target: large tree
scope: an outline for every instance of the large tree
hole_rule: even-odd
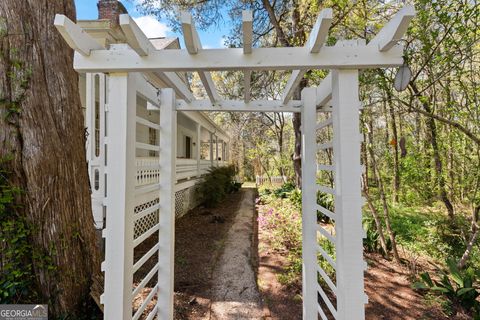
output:
[[[223,1],[215,0],[211,1],[145,0],[139,0],[139,7],[147,13],[156,15],[159,19],[167,19],[175,30],[179,31],[178,14],[181,10],[188,10],[192,13],[198,26],[203,29],[225,22],[226,12],[232,19],[231,24],[231,36],[227,38],[227,44],[231,46],[241,46],[241,10],[252,10],[254,18],[254,43],[264,46],[282,46],[287,47],[304,45],[308,34],[315,21],[316,15],[322,7],[321,3],[314,1],[278,1],[256,0],[245,1],[231,0]],[[292,115],[292,121],[295,134],[295,142],[292,158],[297,185],[301,186],[301,135],[300,130],[301,124],[299,112]],[[260,88],[264,87],[263,77],[256,75],[252,84],[252,97],[257,99],[264,98],[265,94],[264,90],[255,90],[256,85]],[[300,92],[308,83],[306,77],[301,83],[293,98],[300,99]],[[345,5],[332,4],[338,12],[343,12]],[[284,73],[284,84],[288,78],[288,73]],[[269,77],[268,72],[263,72],[264,77]]]
[[[78,88],[78,76],[72,68],[74,55],[54,27],[53,22],[56,13],[64,14],[74,21],[76,14],[73,0],[1,0],[0,5],[0,149],[1,179],[0,198],[5,203],[0,208],[1,229],[0,280],[2,293],[7,292],[0,300],[4,302],[28,302],[49,303],[50,314],[54,317],[70,315],[77,319],[83,314],[82,305],[88,298],[92,274],[99,269],[99,252],[96,245],[85,154],[84,120]],[[11,236],[20,224],[24,232],[15,238]],[[25,241],[19,252],[15,240]],[[23,272],[15,278],[13,272]]]

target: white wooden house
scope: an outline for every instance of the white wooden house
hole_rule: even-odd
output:
[[[223,166],[228,163],[228,146],[229,138],[225,131],[214,123],[203,111],[181,111],[177,113],[176,162],[175,213],[178,218],[199,204],[195,186],[210,167]],[[103,167],[107,156],[102,147],[107,139],[105,120],[108,115],[108,104],[105,91],[108,86],[109,76],[103,73],[88,73],[80,75],[79,82],[82,104],[86,111],[87,156],[92,192],[92,202],[96,229],[104,229],[106,216],[103,204],[108,183]],[[151,168],[159,162],[159,152],[148,146],[158,146],[158,130],[148,124],[157,123],[159,118],[159,109],[141,96],[137,96],[136,116],[142,121],[137,122],[136,129],[137,144],[142,147],[136,148],[137,187],[148,185],[158,180],[160,170]],[[118,24],[118,16],[124,8],[117,2],[115,7],[99,7],[99,20],[86,20],[78,22],[91,36],[104,45],[108,45],[125,42],[126,36]],[[150,40],[157,50],[181,49],[178,38],[156,38]],[[155,224],[159,217],[155,217],[141,227],[136,229],[136,233],[141,233]],[[167,87],[166,83],[160,81],[154,84],[150,83],[155,89],[161,89]],[[186,84],[186,75],[178,72],[178,78]]]

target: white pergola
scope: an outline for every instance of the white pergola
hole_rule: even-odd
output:
[[[75,50],[74,69],[82,73],[100,73],[109,75],[105,96],[104,109],[108,114],[104,142],[108,155],[103,170],[108,180],[108,186],[103,203],[108,215],[103,235],[106,239],[106,256],[101,268],[105,273],[105,289],[101,299],[104,306],[104,318],[110,320],[140,319],[148,305],[156,298],[156,304],[145,319],[173,319],[174,207],[176,111],[300,112],[302,116],[302,127],[303,311],[303,320],[326,319],[328,314],[337,320],[361,320],[365,318],[364,307],[368,300],[364,292],[364,272],[367,266],[363,259],[363,246],[360,148],[359,113],[361,106],[358,94],[358,69],[401,66],[403,62],[403,47],[398,44],[415,14],[413,6],[405,6],[383,28],[376,37],[367,44],[362,40],[339,41],[335,46],[324,46],[332,20],[332,9],[321,11],[305,47],[252,48],[252,12],[243,11],[243,48],[203,49],[190,14],[182,12],[181,21],[186,49],[157,50],[129,15],[120,15],[120,24],[128,43],[103,47],[84,30],[63,15],[56,15],[55,25],[65,40]],[[281,100],[251,100],[250,85],[252,71],[293,70]],[[218,94],[209,71],[233,70],[244,72],[244,99],[239,101],[224,100]],[[135,149],[160,151],[159,163],[150,167],[160,170],[159,178],[150,185],[135,188]],[[301,100],[291,100],[305,72],[312,69],[329,69],[330,73],[319,86],[302,89]],[[196,99],[187,84],[178,76],[177,72],[197,72],[208,95],[206,100]],[[144,98],[159,109],[159,122],[148,121],[135,114],[137,96]],[[133,230],[137,220],[154,211],[159,213],[159,223],[135,239]],[[150,145],[136,141],[135,125],[144,125],[158,131],[159,145]],[[158,243],[136,262],[133,257],[134,248],[154,233],[158,233]],[[140,307],[133,313],[132,300],[156,274],[159,280]],[[133,286],[133,274],[157,252],[158,261],[137,286]],[[317,191],[329,193],[335,196],[335,213],[316,203]],[[323,170],[334,172],[334,189],[317,184],[317,173]],[[331,233],[317,223],[317,210],[335,220],[335,232]],[[317,164],[317,155],[327,149],[333,149],[334,161],[330,164]],[[336,258],[331,257],[318,242],[319,237],[326,237],[336,247]],[[326,143],[317,143],[317,134],[329,126],[333,127],[333,140]],[[329,262],[335,271],[335,281],[331,279],[318,263],[319,256]],[[318,282],[321,277],[336,298],[332,301]],[[326,121],[318,122],[318,114],[324,112],[329,114]]]

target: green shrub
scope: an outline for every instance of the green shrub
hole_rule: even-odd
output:
[[[284,183],[281,187],[274,190],[273,193],[277,198],[287,198],[291,192],[295,190],[296,188],[296,186],[291,182],[286,182],[288,183]]]
[[[413,288],[431,291],[446,297],[451,301],[459,304],[468,311],[472,312],[475,320],[480,319],[480,302],[476,300],[480,296],[480,292],[478,289],[478,282],[480,279],[480,271],[470,268],[463,270],[458,269],[454,260],[450,259],[447,262],[448,270],[446,271],[439,269],[437,276],[440,280],[439,281],[432,279],[428,272],[423,273],[420,275],[421,279],[413,284]]]
[[[375,222],[373,218],[369,216],[365,216],[363,219],[363,228],[365,232],[366,236],[363,240],[363,244],[364,248],[367,252],[377,252],[383,254],[387,254],[383,250],[380,243],[380,238]],[[392,245],[391,241],[389,237],[385,237],[386,246],[388,251],[392,250]]]
[[[317,204],[318,204],[323,207],[330,211],[334,212],[334,196],[330,194],[321,192],[317,192]],[[317,221],[322,221],[320,222],[328,223],[330,222],[330,218],[319,211],[317,211]]]
[[[237,192],[242,185],[233,180],[236,173],[235,167],[233,166],[217,167],[212,167],[204,177],[197,190],[199,197],[206,207],[215,207],[224,199],[227,194]]]

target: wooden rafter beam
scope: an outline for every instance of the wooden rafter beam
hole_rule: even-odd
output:
[[[387,23],[373,39],[369,42],[368,46],[377,47],[379,51],[384,52],[389,50],[400,40],[401,40],[408,28],[408,25],[415,15],[415,10],[413,5],[406,5]]]
[[[177,104],[176,109],[179,111],[243,111],[270,112],[301,112],[302,101],[296,100],[291,100],[288,104],[284,105],[281,100],[258,100],[245,103],[243,101],[233,100],[220,100],[214,105],[208,100],[197,100],[190,103],[182,100],[177,100]]]
[[[327,39],[329,29],[331,25],[333,17],[332,9],[328,8],[321,11],[318,16],[315,24],[310,34],[305,47],[308,48],[309,52],[315,54],[319,52]],[[294,70],[291,75],[288,81],[282,97],[283,102],[286,103],[291,99],[295,91],[307,70]]]
[[[92,50],[96,50],[105,49],[102,45],[93,38],[84,30],[64,15],[60,14],[56,14],[54,24],[57,29],[67,43],[70,47],[84,56],[89,56]]]
[[[253,18],[252,11],[247,10],[243,10],[245,11],[242,11],[242,17],[243,23],[242,21],[243,39],[243,50],[244,54],[248,54],[252,52],[253,32]]]
[[[149,56],[147,55],[157,50],[155,48],[148,38],[131,17],[127,14],[122,14],[119,18],[120,25],[125,35],[128,44],[139,56],[144,57]],[[155,73],[151,72],[146,72],[146,76],[149,80],[151,82],[159,88],[161,87],[160,79],[166,86],[173,88],[177,95],[182,99],[189,101],[193,101],[194,97],[186,83],[174,72],[159,72]]]
[[[125,35],[127,42],[132,49],[140,56],[147,56],[149,52],[153,51],[155,49],[147,37],[144,33],[138,26],[132,18],[127,14],[123,14],[119,16],[119,23],[121,28]]]
[[[192,21],[192,16],[187,12],[182,12],[181,17],[181,21],[185,44],[188,53],[195,56],[201,52],[202,48],[199,36],[194,25]],[[214,104],[220,99],[217,92],[211,75],[209,72],[199,71],[199,76],[204,87],[211,102]]]
[[[242,21],[243,39],[243,53],[248,55],[252,53],[253,29],[253,18],[252,11],[244,10],[242,13],[242,17],[243,23]],[[251,99],[251,80],[252,70],[244,70],[244,100],[247,104]]]
[[[316,89],[316,106],[319,107],[325,107],[332,97],[332,76],[330,72],[322,81],[318,87]]]
[[[309,49],[310,53],[316,53],[320,52],[321,47],[323,46],[327,39],[329,29],[332,23],[333,16],[333,12],[331,8],[328,8],[321,11],[318,16],[315,24],[311,32],[307,41],[307,45]]]
[[[173,88],[179,98],[191,102],[195,100],[195,98],[189,88],[177,74],[173,72],[145,72],[144,74],[150,82],[158,88],[165,87]]]

